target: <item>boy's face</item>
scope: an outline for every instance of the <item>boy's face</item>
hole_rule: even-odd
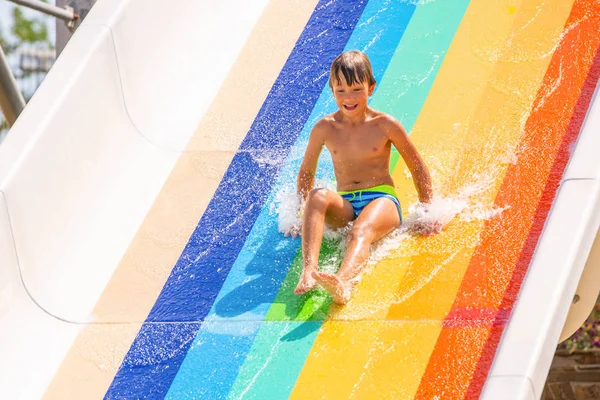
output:
[[[355,82],[350,86],[347,83],[343,74],[340,74],[339,84],[336,78],[333,79],[332,86],[333,95],[340,110],[347,116],[354,116],[363,114],[367,108],[368,99],[373,93],[376,84],[369,86],[367,81],[361,83]]]

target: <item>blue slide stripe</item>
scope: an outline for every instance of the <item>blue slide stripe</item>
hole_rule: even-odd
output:
[[[222,181],[174,268],[147,319],[131,347],[106,394],[106,398],[162,398],[167,392],[203,320],[209,311],[265,202],[281,165],[262,162],[275,154],[285,159],[312,110],[327,81],[328,70],[333,58],[343,50],[366,4],[367,0],[321,0],[317,6],[233,160]],[[176,324],[161,324],[156,322],[188,322]]]
[[[237,377],[238,372],[248,353],[265,316],[281,285],[298,250],[299,240],[286,239],[278,232],[277,219],[269,206],[275,203],[277,195],[287,187],[295,187],[295,176],[300,158],[293,154],[288,157],[270,195],[211,309],[185,358],[169,390],[166,398],[225,398]],[[370,57],[376,79],[381,78],[415,9],[415,4],[386,0],[370,0],[345,49],[363,49]],[[336,110],[329,87],[325,84],[322,93],[300,135],[295,148],[303,150],[310,131],[315,121]],[[305,360],[289,360],[290,364],[299,364],[297,372]],[[276,398],[283,398],[285,389],[281,386]]]

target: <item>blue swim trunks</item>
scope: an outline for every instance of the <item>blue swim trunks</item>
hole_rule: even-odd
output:
[[[375,199],[383,197],[392,200],[396,206],[399,214],[400,220],[402,223],[402,213],[400,204],[394,187],[390,185],[380,185],[369,188],[352,191],[339,191],[338,193],[345,199],[349,201],[353,208],[355,217],[356,218],[364,208],[368,204]]]

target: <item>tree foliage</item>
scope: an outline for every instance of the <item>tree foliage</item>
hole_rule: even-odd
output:
[[[44,21],[36,18],[32,19],[29,19],[24,16],[23,12],[19,7],[14,7],[12,15],[13,13],[14,22],[12,28],[12,32],[20,43],[41,43],[51,45],[48,38],[48,29]]]
[[[54,48],[54,44],[50,41],[47,23],[41,13],[40,17],[28,18],[20,7],[16,6],[12,8],[12,21],[4,21],[0,21],[0,45],[7,56],[14,54],[22,45],[41,45],[41,47]],[[0,139],[8,127],[0,111]],[[27,77],[31,74],[12,69],[17,79]],[[8,27],[2,24],[8,22]],[[10,33],[5,37],[4,33]],[[51,17],[46,17],[47,20]]]
[[[6,27],[0,25],[1,28],[8,28],[12,36],[11,41],[2,35],[3,30],[0,29],[0,44],[6,54],[11,54],[23,44],[40,44],[54,49],[54,44],[50,41],[49,36],[48,27],[45,21],[40,18],[27,18],[20,7],[14,6],[11,13],[13,18],[11,25]]]

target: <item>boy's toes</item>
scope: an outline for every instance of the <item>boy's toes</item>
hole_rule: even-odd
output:
[[[304,294],[309,290],[306,286],[306,285],[299,283],[293,291],[295,295],[300,295]]]
[[[314,288],[316,284],[316,281],[311,277],[302,277],[300,281],[294,290],[294,294],[299,295],[305,294],[307,292]]]
[[[338,304],[346,304],[350,299],[350,288],[348,284],[344,282],[335,275],[330,274],[321,272],[313,272],[312,277],[325,289],[332,297],[334,302]]]

